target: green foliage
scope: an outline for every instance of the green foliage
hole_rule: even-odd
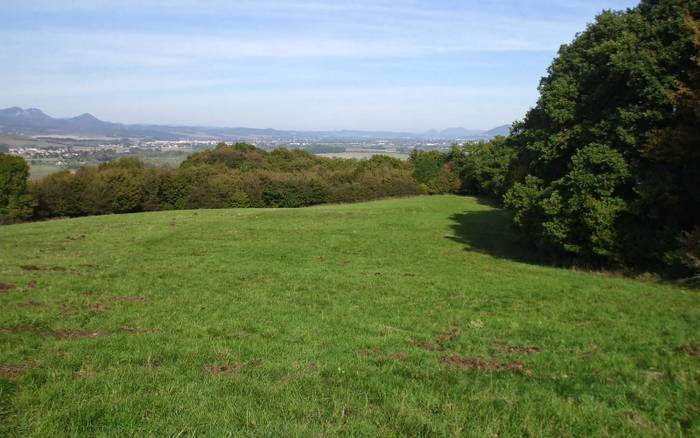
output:
[[[0,223],[9,223],[19,221],[31,217],[35,203],[34,198],[27,193],[27,183],[29,175],[29,167],[25,160],[21,157],[0,153]]]
[[[517,159],[510,173],[517,182],[505,197],[506,205],[513,210],[515,226],[525,238],[554,253],[568,254],[590,261],[644,267],[657,267],[678,247],[679,237],[700,224],[700,136],[699,73],[700,33],[697,25],[700,14],[700,3],[687,0],[649,0],[626,12],[604,12],[573,43],[563,46],[540,86],[540,99],[522,123],[515,124],[509,143],[517,149]]]
[[[244,143],[230,145],[220,144],[214,149],[192,154],[176,171],[147,167],[138,159],[128,158],[102,164],[97,167],[83,167],[74,174],[63,172],[51,175],[34,183],[31,189],[39,201],[36,217],[74,216],[176,209],[249,207],[300,207],[332,202],[350,202],[387,197],[421,194],[421,188],[414,178],[410,164],[385,156],[376,156],[368,160],[336,160],[318,157],[302,150],[278,149],[268,152]]]
[[[667,262],[672,266],[678,270],[679,276],[685,276],[689,282],[696,286],[700,286],[700,226],[689,232],[683,231],[679,239],[679,248],[667,255]]]
[[[465,144],[461,150],[457,149],[452,152],[456,168],[461,180],[461,191],[468,194],[485,196],[493,199],[500,200],[511,184],[510,169],[516,153],[513,147],[509,145],[507,138],[503,137],[498,137],[488,142],[482,142],[475,144]]]
[[[457,191],[459,187],[459,181],[458,177],[452,170],[452,168],[448,161],[450,156],[437,151],[427,151],[414,150],[410,155],[409,160],[414,168],[414,175],[417,181],[422,184],[426,193],[435,194],[453,193]]]
[[[700,360],[692,355],[700,341],[700,309],[697,292],[665,284],[516,262],[508,213],[463,196],[427,196],[289,210],[262,209],[179,211],[93,217],[0,227],[0,282],[17,286],[0,296],[0,437],[245,436],[294,437],[473,437],[700,436],[699,388]]]

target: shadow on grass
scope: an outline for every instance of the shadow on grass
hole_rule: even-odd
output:
[[[487,200],[478,199],[479,204],[491,207],[492,209],[476,211],[467,211],[455,214],[450,217],[453,222],[451,228],[454,234],[446,238],[465,245],[465,250],[487,254],[499,258],[533,264],[545,264],[541,256],[525,247],[516,237],[511,228],[511,218],[510,213],[497,207]]]

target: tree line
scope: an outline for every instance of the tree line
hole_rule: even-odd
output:
[[[85,166],[74,172],[62,171],[47,176],[37,181],[28,183],[28,167],[21,157],[0,154],[0,179],[0,189],[9,195],[0,198],[0,218],[5,222],[36,219],[179,209],[252,207],[299,207],[327,203],[351,202],[398,196],[415,195],[425,192],[413,177],[410,164],[387,156],[376,156],[367,160],[350,160],[322,158],[303,150],[276,149],[269,152],[246,143],[222,144],[213,149],[191,154],[177,169],[167,169],[148,166],[136,158],[124,158],[94,166]]]

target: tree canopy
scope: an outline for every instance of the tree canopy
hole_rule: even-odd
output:
[[[518,156],[512,172],[520,178],[505,196],[506,205],[513,210],[515,226],[530,240],[541,248],[596,262],[641,266],[657,266],[662,262],[670,262],[683,239],[698,232],[700,221],[700,28],[700,2],[687,0],[644,0],[638,7],[624,12],[604,12],[570,44],[562,46],[546,77],[539,83],[540,99],[522,122],[515,124],[509,143],[517,150]]]

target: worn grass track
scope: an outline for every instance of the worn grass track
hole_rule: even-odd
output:
[[[700,435],[700,297],[697,291],[527,263],[527,255],[513,245],[505,213],[469,198],[438,196],[289,210],[231,210],[166,212],[73,219],[0,227],[0,436],[127,435],[426,435],[568,435],[599,434]]]

